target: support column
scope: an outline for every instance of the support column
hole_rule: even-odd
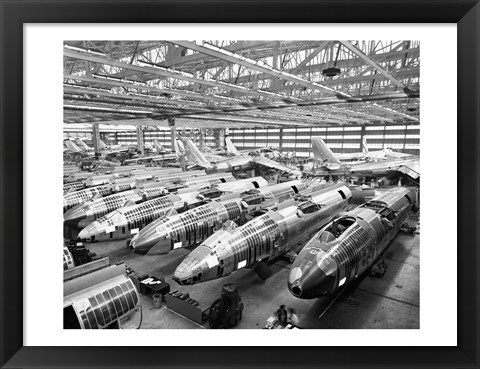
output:
[[[203,152],[205,148],[205,129],[200,129],[200,133],[199,140],[200,151],[202,151]]]
[[[215,144],[217,148],[225,149],[225,129],[214,129],[214,134]]]
[[[279,151],[284,151],[282,150],[283,148],[283,128],[282,126],[279,130]]]
[[[93,125],[92,123],[92,138],[94,150],[95,157],[97,158],[101,156],[99,139],[100,141],[99,125],[98,123],[94,123]]]
[[[137,151],[141,153],[143,155],[145,154],[144,135],[143,131],[142,126],[138,125],[136,128],[137,136]]]
[[[175,119],[175,117],[169,117],[168,119],[168,123],[170,128],[171,136],[171,147],[172,153],[175,153],[176,151],[176,146],[175,142],[176,138]]]
[[[366,134],[366,127],[365,125],[366,124],[362,125],[360,133],[361,137],[360,138],[360,152],[363,152],[363,144],[364,138]]]

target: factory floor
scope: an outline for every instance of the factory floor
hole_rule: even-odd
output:
[[[312,300],[300,300],[291,295],[287,287],[287,279],[291,263],[286,259],[280,259],[271,265],[272,276],[264,282],[250,269],[242,269],[225,278],[190,286],[179,286],[171,278],[176,267],[187,254],[188,250],[180,249],[163,256],[144,256],[135,254],[126,247],[125,241],[86,243],[88,249],[100,256],[109,256],[111,264],[123,262],[138,273],[164,278],[171,286],[171,290],[178,290],[183,293],[189,293],[190,297],[198,301],[202,309],[208,308],[220,295],[222,286],[227,283],[237,283],[244,307],[242,319],[235,328],[242,329],[258,329],[263,328],[267,319],[283,304],[294,309],[299,319],[298,326],[302,328],[350,328],[357,329],[361,328],[414,329],[419,328],[419,229],[412,234],[400,232],[387,250],[384,256],[388,267],[384,276],[380,278],[365,276],[349,286],[339,294]],[[160,308],[154,308],[151,298],[141,295],[143,311],[142,329],[167,329],[209,328],[208,321],[201,326],[168,309],[164,303]]]

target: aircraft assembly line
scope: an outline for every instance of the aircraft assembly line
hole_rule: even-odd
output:
[[[420,194],[418,41],[368,42],[326,41],[243,41],[199,44],[185,41],[137,42],[124,42],[121,54],[117,42],[67,41],[64,45],[64,149],[63,202],[64,328],[89,329],[114,328],[244,328],[256,329],[363,328],[419,328],[419,229]],[[281,304],[288,307],[287,319],[279,313]],[[342,73],[345,85],[337,85],[337,74]],[[399,68],[394,77],[387,71]],[[130,49],[129,62],[123,56]]]

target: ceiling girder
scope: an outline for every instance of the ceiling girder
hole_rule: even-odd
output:
[[[192,108],[197,109],[197,111],[211,112],[215,109],[208,109],[199,104],[193,102],[187,101],[174,100],[161,97],[149,96],[142,96],[126,94],[116,94],[96,89],[83,88],[64,86],[64,93],[78,95],[94,95],[127,100],[146,101],[158,104],[172,105]],[[345,123],[345,117],[328,116],[319,112],[299,109],[300,110],[291,111],[291,114],[295,115],[297,120],[300,119],[304,120],[305,119],[304,115],[308,115],[315,116],[321,119],[326,117],[332,120],[338,120],[338,123]],[[120,82],[105,80],[107,82],[116,86],[121,84]],[[364,123],[365,121],[354,118],[349,118],[349,120],[356,120],[356,123]],[[89,77],[80,77],[84,80],[89,80]],[[382,120],[381,116],[376,119]],[[242,108],[240,112],[247,109]],[[132,85],[133,88],[137,87],[136,85]],[[169,115],[176,115],[173,112]],[[103,79],[98,82],[103,82]],[[92,79],[96,82],[98,80]],[[221,109],[223,108],[219,107],[217,108]]]
[[[242,41],[220,48],[214,45],[203,46],[183,41],[169,41],[161,45],[174,44],[192,49],[198,52],[174,60],[186,58],[181,64],[185,67],[190,63],[195,70],[205,61],[218,67],[214,74],[209,72],[207,64],[200,70],[213,78],[200,78],[190,73],[161,68],[163,62],[147,67],[135,65],[134,58],[129,58],[130,64],[110,59],[105,56],[64,49],[64,55],[71,64],[71,58],[81,60],[99,65],[105,65],[106,71],[110,71],[107,65],[117,68],[115,73],[131,72],[142,79],[152,77],[151,86],[140,86],[133,81],[96,78],[64,74],[64,78],[73,81],[81,81],[93,86],[106,86],[123,88],[117,92],[86,87],[64,85],[65,100],[69,100],[68,94],[73,95],[70,100],[85,101],[93,110],[105,116],[99,119],[107,119],[107,115],[124,116],[126,121],[133,118],[138,120],[138,114],[151,118],[154,122],[172,115],[180,119],[188,116],[189,122],[210,120],[222,122],[218,115],[214,119],[206,115],[235,113],[236,117],[230,122],[237,123],[249,119],[254,122],[248,124],[272,124],[272,119],[286,125],[322,125],[328,120],[329,124],[368,124],[367,119],[397,124],[398,119],[390,119],[395,116],[419,123],[419,118],[394,110],[402,107],[398,104],[378,105],[375,101],[398,100],[404,106],[418,103],[419,92],[406,89],[404,93],[391,93],[387,91],[396,85],[405,88],[411,77],[418,78],[419,68],[415,66],[396,70],[393,75],[378,63],[405,57],[416,59],[420,49],[398,50],[402,43],[382,54],[374,53],[367,55],[348,41],[340,41],[345,48],[359,57],[352,59],[340,59],[337,63],[343,63],[350,69],[349,61],[353,61],[362,67],[351,77],[316,82],[312,82],[291,73],[298,73],[314,59],[331,42],[281,42],[284,54],[312,49],[309,54],[302,58],[295,57],[295,61],[300,63],[285,72],[257,60],[274,56],[278,46],[278,41]],[[291,83],[276,89],[258,89],[216,80],[230,64],[237,64],[260,73],[239,76],[239,83],[253,79],[282,79]],[[153,86],[159,81],[159,77],[176,79],[220,90],[217,95],[210,89],[210,95],[197,92],[189,92],[189,86],[179,86],[175,89],[166,89]],[[359,95],[364,92],[360,87],[354,96],[344,91],[337,91],[333,86],[342,88],[349,84],[374,79],[384,81],[377,91],[383,91],[385,86],[391,86],[382,93],[377,92],[371,95]],[[306,96],[308,100],[276,93],[280,91],[291,93],[298,85],[308,89]],[[70,101],[65,101],[65,119],[76,108],[83,106]],[[360,106],[363,111],[358,111],[334,107],[344,103]],[[323,64],[308,65],[308,73],[320,70]],[[248,58],[232,52],[238,50],[251,50]],[[365,75],[361,72],[373,69],[380,73],[375,75]],[[335,96],[308,93],[308,90],[326,92]],[[382,116],[373,115],[371,109],[382,111]],[[94,96],[91,101],[99,104],[89,104],[87,93]],[[293,45],[296,49],[287,50],[287,44]],[[350,57],[350,53],[343,51],[342,56]],[[385,84],[385,80],[393,81],[393,85]],[[258,100],[258,96],[273,101]],[[253,99],[245,99],[246,96],[257,96]],[[281,113],[277,113],[276,109],[286,109]],[[231,92],[222,96],[222,90]],[[235,98],[239,93],[243,99]],[[153,94],[141,94],[147,91]],[[99,121],[91,116],[92,121]],[[105,100],[94,95],[102,96]]]
[[[186,41],[168,41],[180,46],[189,48],[199,52],[247,67],[273,76],[279,78],[285,79],[289,81],[314,90],[319,89],[325,90],[335,95],[339,99],[349,99],[353,97],[351,95],[314,82],[310,82],[300,77],[276,70],[265,64],[262,65],[258,62],[230,52],[209,44],[199,45]],[[394,110],[388,109],[391,111],[402,117],[418,121],[418,119],[403,113],[392,111]],[[375,104],[371,104],[378,109],[380,107]]]
[[[245,87],[209,79],[203,79],[197,78],[188,73],[176,71],[161,67],[151,66],[139,66],[111,60],[106,57],[84,53],[64,49],[64,56],[70,57],[97,63],[111,65],[129,70],[134,70],[139,72],[152,74],[165,77],[183,80],[194,83],[204,84],[213,87],[230,90],[249,95],[259,96],[271,99],[278,99],[280,100],[289,98],[285,96],[266,91],[249,89]]]
[[[318,47],[312,51],[309,55],[305,57],[305,59],[294,68],[289,71],[289,73],[293,74],[297,73],[303,69],[308,63],[324,49],[328,46],[330,42],[326,41],[325,41]]]
[[[280,78],[314,90],[322,90],[334,95],[339,95],[340,98],[349,96],[340,91],[337,91],[327,86],[325,86],[315,82],[311,82],[292,74],[277,70],[262,62],[256,61],[209,44],[199,45],[186,41],[168,41],[170,42],[183,47],[189,48],[203,54],[209,55],[226,61],[241,65],[254,70],[268,74],[274,77]]]
[[[386,78],[393,82],[397,86],[402,88],[406,88],[405,84],[393,76],[386,70],[355,46],[351,42],[347,41],[339,41],[342,45],[359,57],[366,63],[372,67],[376,70]]]
[[[409,57],[417,57],[419,54],[419,48],[415,48],[413,49],[396,51],[379,54],[370,57],[374,60],[378,61],[382,60],[389,61],[401,60],[403,56],[407,53],[409,54]],[[260,73],[250,76],[248,75],[239,77],[237,81],[239,83],[248,83],[254,80],[261,80],[270,79],[273,77],[266,73]],[[355,65],[364,65],[363,61],[359,58],[355,58],[351,59],[342,59],[337,61],[336,67],[341,68],[350,68]],[[320,71],[328,67],[330,63],[326,63],[314,64],[308,66],[308,71],[312,73]],[[295,68],[294,68],[284,71],[292,74]],[[223,82],[232,82],[232,79],[224,79]],[[182,89],[189,89],[187,85],[186,87],[182,87]],[[328,81],[323,81],[322,84],[326,82]]]
[[[164,94],[176,95],[192,99],[196,99],[209,101],[215,101],[225,103],[235,103],[239,101],[235,99],[231,99],[227,97],[223,97],[212,95],[204,95],[196,92],[174,89],[165,89],[156,87],[144,86],[140,86],[133,83],[129,83],[125,81],[116,81],[105,79],[101,79],[90,77],[79,76],[73,75],[64,75],[64,79],[82,81],[91,83],[96,84],[112,86],[117,87],[124,87],[133,88],[139,90],[148,91],[157,93]]]

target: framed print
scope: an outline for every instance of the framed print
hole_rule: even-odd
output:
[[[212,1],[68,2],[2,2],[1,77],[1,311],[0,362],[2,367],[322,367],[479,367],[478,134],[480,4],[475,1],[382,2],[354,1],[262,1],[253,3]],[[63,236],[63,272],[57,253]],[[425,190],[420,196],[420,173]],[[63,192],[59,179],[63,167]]]

